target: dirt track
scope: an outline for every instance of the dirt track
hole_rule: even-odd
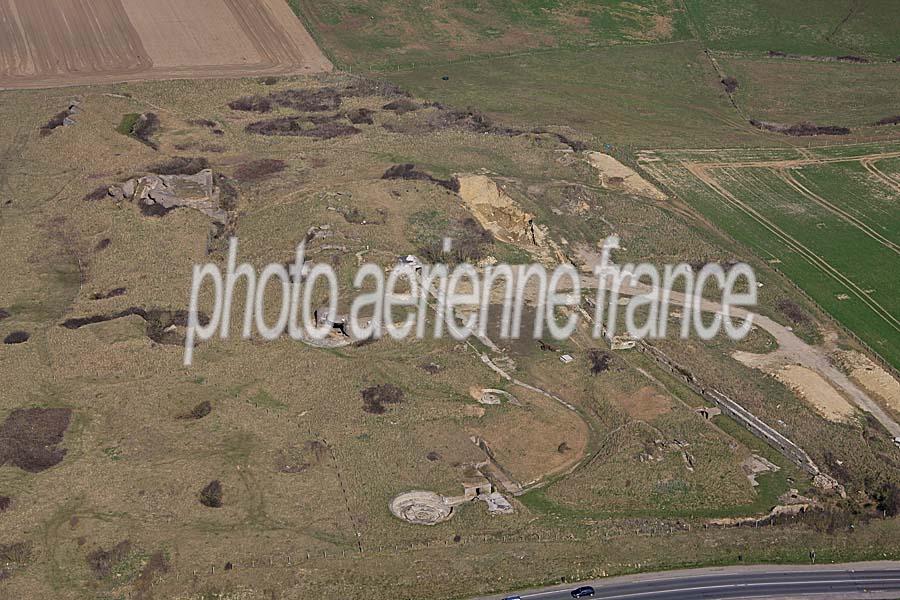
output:
[[[332,66],[284,0],[70,0],[0,0],[0,89],[51,87],[135,80],[180,78],[225,77],[310,73],[330,70]]]

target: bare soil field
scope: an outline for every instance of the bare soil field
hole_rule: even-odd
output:
[[[63,0],[53,3],[22,0],[0,0],[0,89],[51,87],[133,80],[310,73],[331,70],[331,65],[287,5],[279,0],[200,0],[186,4],[175,0]]]

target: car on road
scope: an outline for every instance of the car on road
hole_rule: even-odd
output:
[[[571,592],[572,598],[580,598],[593,597],[595,593],[594,587],[588,586],[583,586],[578,588],[577,588]]]
[[[502,599],[504,600],[522,600],[521,596],[517,595],[513,595],[515,596],[509,596]]]

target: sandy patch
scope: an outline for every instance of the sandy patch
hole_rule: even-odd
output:
[[[484,416],[486,411],[483,407],[474,405],[467,404],[463,406],[463,412],[464,416],[469,417],[480,418]]]
[[[805,367],[794,365],[788,365],[773,373],[777,379],[793,390],[802,398],[812,405],[823,417],[834,422],[845,422],[854,415],[854,407],[841,395],[819,374]]]
[[[482,175],[459,175],[460,195],[469,210],[482,226],[500,240],[508,242],[523,242],[536,244],[543,239],[543,233],[533,225],[534,215],[521,210],[517,203],[489,177]]]
[[[865,355],[855,351],[843,351],[836,354],[836,360],[849,372],[850,376],[868,392],[879,397],[893,410],[900,412],[900,383],[885,370]]]
[[[611,156],[598,152],[588,152],[586,155],[591,166],[598,170],[600,182],[603,187],[611,189],[619,189],[637,195],[660,201],[666,200],[666,196],[660,190],[644,179],[632,169]]]
[[[614,401],[627,412],[630,417],[637,420],[649,421],[672,410],[672,402],[668,397],[651,386],[644,386],[635,393],[631,395],[624,395],[617,397]]]
[[[528,252],[538,260],[546,264],[569,262],[561,247],[551,238],[547,226],[534,223],[535,215],[524,211],[516,201],[499,185],[492,179],[484,175],[456,174],[460,187],[459,194],[465,206],[484,229],[488,230],[499,240],[513,244]]]

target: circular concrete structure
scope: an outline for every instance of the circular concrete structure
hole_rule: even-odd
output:
[[[392,500],[390,506],[391,512],[397,517],[413,524],[432,525],[448,520],[452,516],[453,510],[441,495],[428,491],[411,491],[399,495]]]

